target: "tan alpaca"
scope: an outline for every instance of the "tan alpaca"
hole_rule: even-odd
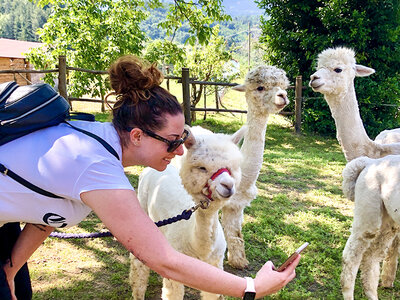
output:
[[[161,172],[146,167],[139,177],[138,196],[142,207],[154,221],[160,221],[181,214],[183,210],[188,209],[204,201],[209,203],[209,207],[204,209],[199,208],[193,214],[189,220],[182,220],[165,226],[159,227],[170,243],[176,250],[204,261],[210,264],[222,269],[226,248],[226,243],[218,215],[219,210],[231,199],[240,181],[241,175],[240,167],[242,155],[237,145],[243,136],[246,127],[244,127],[231,136],[223,134],[216,134],[204,129],[195,127],[191,129],[191,134],[185,143],[185,154],[181,157],[177,157],[173,165],[169,165],[165,171]],[[150,271],[143,263],[131,254],[130,282],[132,289],[132,295],[134,299],[144,299]],[[184,299],[184,286],[179,282],[163,278],[162,299]],[[202,299],[212,300],[223,299],[223,296],[209,293],[201,292]]]
[[[281,111],[289,102],[286,91],[289,82],[284,71],[273,66],[268,66],[262,65],[248,72],[244,84],[234,87],[235,90],[245,92],[245,96],[248,107],[247,118],[247,129],[241,149],[243,156],[243,162],[241,166],[242,172],[242,179],[236,194],[232,198],[230,202],[222,208],[222,217],[221,221],[227,242],[228,248],[228,263],[234,267],[240,269],[248,266],[248,261],[246,258],[242,233],[243,212],[245,207],[250,205],[251,201],[256,198],[257,192],[256,183],[263,160],[265,137],[269,115]]]

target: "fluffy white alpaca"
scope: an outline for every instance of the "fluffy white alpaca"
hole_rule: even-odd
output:
[[[336,125],[337,133],[337,138],[341,146],[346,159],[348,161],[361,156],[367,156],[373,158],[379,158],[391,154],[400,154],[400,129],[390,130],[386,130],[379,134],[374,141],[369,138],[364,128],[360,115],[354,87],[354,78],[357,76],[368,76],[376,72],[372,69],[356,63],[354,50],[343,47],[326,49],[318,55],[317,71],[311,75],[310,86],[314,91],[322,93],[329,106]],[[382,268],[382,275],[381,280],[382,286],[391,287],[395,278],[397,267],[400,241],[397,237],[393,243]]]
[[[378,159],[371,159],[364,156],[353,160],[347,164],[343,172],[343,191],[346,197],[355,202],[354,217],[351,234],[346,244],[343,254],[341,281],[343,295],[345,300],[353,299],[354,284],[358,269],[360,267],[364,291],[368,299],[378,300],[377,290],[379,279],[379,265],[385,256],[388,247],[400,229],[400,155],[391,155]]]
[[[318,62],[317,71],[311,75],[310,86],[314,91],[322,93],[329,106],[336,125],[337,133],[337,138],[341,146],[347,161],[363,155],[373,158],[379,158],[391,154],[400,154],[400,144],[384,144],[384,138],[379,138],[379,141],[374,141],[369,138],[364,128],[360,115],[354,87],[354,78],[357,76],[368,76],[376,72],[372,69],[356,63],[354,50],[344,47],[326,49],[318,55]],[[390,131],[385,131],[386,136]]]
[[[221,225],[218,216],[218,212],[229,200],[234,193],[240,181],[241,175],[240,164],[243,157],[237,145],[242,138],[247,127],[243,127],[232,136],[221,134],[215,134],[202,128],[192,128],[191,134],[185,143],[185,154],[181,157],[177,157],[176,165],[180,165],[180,170],[171,164],[162,173],[146,167],[139,177],[138,196],[142,207],[154,221],[164,220],[177,215],[197,204],[204,203],[209,203],[209,208],[196,210],[189,220],[183,220],[164,226],[160,228],[172,246],[177,250],[183,253],[197,258],[222,269],[226,247],[226,243]],[[134,299],[144,299],[149,273],[149,269],[131,254],[130,280]],[[180,283],[164,278],[163,282],[162,299],[184,299],[184,286]],[[201,292],[202,299],[224,299],[219,295]]]
[[[247,117],[247,125],[248,129],[245,135],[241,151],[243,154],[243,162],[241,166],[242,174],[242,178],[236,194],[232,198],[231,202],[222,208],[222,217],[221,221],[224,231],[228,246],[228,261],[230,265],[236,268],[245,268],[248,264],[245,253],[244,242],[241,230],[242,229],[243,215],[244,208],[250,205],[251,201],[256,198],[257,192],[256,183],[263,160],[265,137],[269,115],[273,113],[277,113],[281,110],[289,103],[286,90],[289,84],[289,82],[284,71],[273,66],[261,65],[252,70],[247,74],[243,85],[239,85],[233,88],[238,91],[245,92],[245,96],[248,108]]]

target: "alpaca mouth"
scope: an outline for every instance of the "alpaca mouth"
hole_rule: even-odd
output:
[[[276,104],[276,106],[278,109],[282,109],[288,105],[286,104]]]
[[[235,189],[233,188],[230,189],[219,187],[219,185],[216,189],[216,191],[222,198],[227,199],[231,197],[235,192]]]
[[[324,83],[318,84],[320,85],[313,83],[315,82],[311,82],[310,85],[313,90],[317,90],[324,85]]]

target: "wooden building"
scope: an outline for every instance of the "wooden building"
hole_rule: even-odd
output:
[[[15,40],[0,38],[0,70],[8,70],[13,69],[24,70],[28,70],[33,68],[26,59],[25,53],[28,53],[31,48],[40,47],[44,44],[41,43]],[[39,81],[39,74],[21,73],[15,74],[0,74],[0,83],[14,80],[20,85],[26,85],[35,82]]]

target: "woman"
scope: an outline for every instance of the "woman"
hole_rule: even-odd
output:
[[[252,280],[239,277],[175,251],[152,221],[141,208],[134,190],[124,173],[124,167],[136,165],[149,166],[160,171],[164,170],[175,156],[183,154],[183,143],[187,137],[182,109],[174,96],[160,86],[163,78],[161,72],[153,65],[149,65],[132,56],[125,56],[116,61],[109,69],[110,83],[117,96],[117,101],[113,108],[113,123],[83,122],[74,122],[74,124],[103,138],[115,149],[121,159],[119,160],[111,154],[97,141],[63,124],[37,131],[0,147],[0,155],[2,163],[32,183],[65,199],[47,198],[28,189],[6,176],[0,176],[0,208],[0,225],[21,222],[27,223],[8,255],[9,260],[3,261],[3,268],[9,288],[9,299],[17,299],[19,291],[15,286],[17,272],[55,227],[64,227],[78,224],[93,210],[118,241],[144,263],[159,274],[200,290],[242,298],[246,288],[251,290]],[[299,257],[284,272],[275,272],[272,262],[267,262],[258,273],[254,281],[257,298],[277,292],[295,277],[295,268],[299,261]],[[252,299],[255,293],[246,293]]]

